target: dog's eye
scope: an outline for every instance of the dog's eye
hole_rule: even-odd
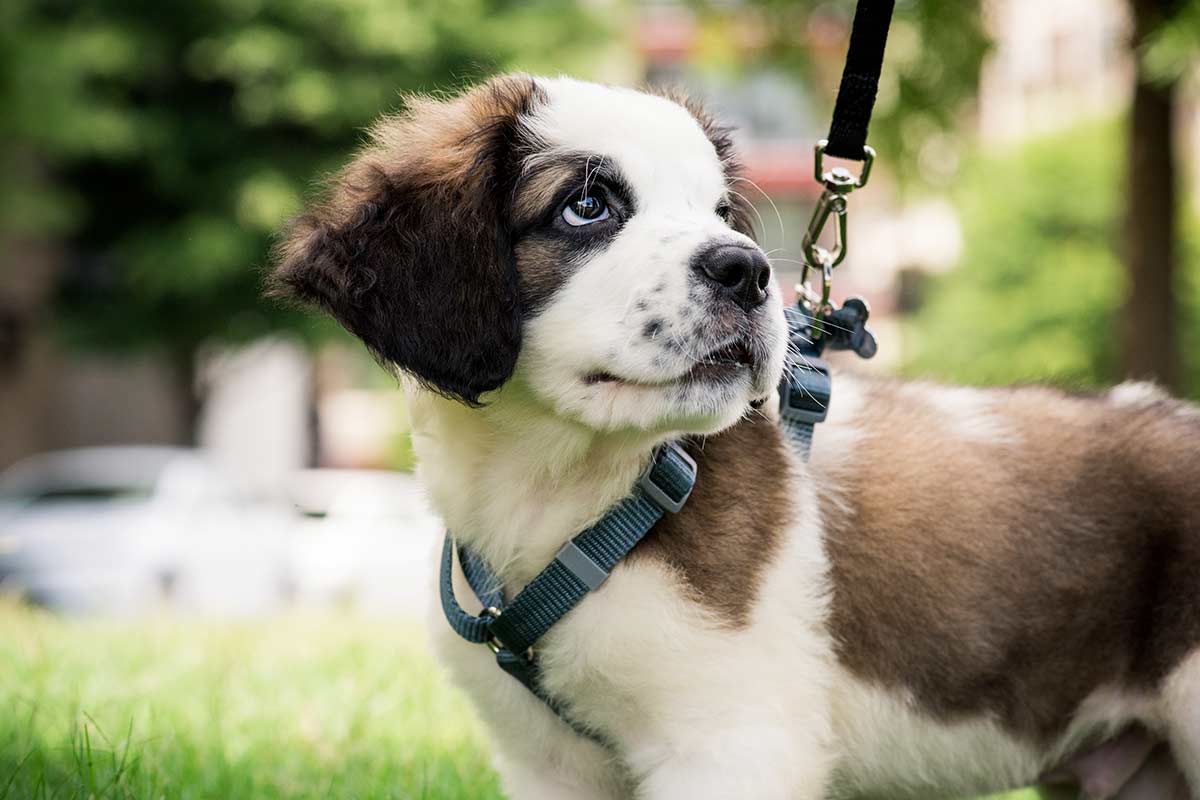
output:
[[[609,218],[610,214],[608,206],[599,196],[590,194],[567,204],[562,213],[563,219],[570,225],[578,227],[601,221]]]
[[[730,224],[733,216],[733,209],[732,205],[726,202],[721,202],[715,209],[716,214],[727,224]]]

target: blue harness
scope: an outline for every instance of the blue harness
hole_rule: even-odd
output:
[[[452,533],[445,536],[440,569],[440,590],[442,609],[452,629],[466,641],[489,646],[501,668],[527,688],[579,733],[607,745],[601,736],[572,719],[541,687],[538,663],[532,646],[560,619],[607,579],[614,567],[625,557],[665,514],[681,511],[697,479],[697,465],[678,443],[669,442],[659,447],[629,494],[593,525],[568,541],[549,564],[506,604],[501,584],[491,567],[468,547],[455,544]],[[825,419],[831,394],[830,369],[821,357],[824,347],[860,350],[861,341],[874,341],[865,327],[867,312],[863,301],[849,300],[840,309],[817,321],[802,303],[786,309],[792,358],[779,387],[781,424],[802,458],[808,461],[815,425]],[[459,605],[453,590],[453,564],[456,549],[465,578],[484,610],[480,615],[468,613]]]

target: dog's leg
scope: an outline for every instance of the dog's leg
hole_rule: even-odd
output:
[[[1072,759],[1044,779],[1049,783],[1041,788],[1042,800],[1188,800],[1189,796],[1183,777],[1167,746],[1143,729],[1132,729],[1115,739]]]
[[[1114,795],[1103,795],[1114,800],[1189,800],[1189,793],[1182,776],[1172,758],[1172,753],[1165,748],[1161,748],[1151,756],[1143,767]]]
[[[1200,800],[1200,650],[1185,660],[1169,677],[1163,695],[1163,717],[1166,721],[1169,741],[1176,761],[1187,778],[1193,799]]]
[[[829,771],[829,758],[821,745],[805,745],[786,733],[757,726],[714,732],[688,750],[673,752],[646,774],[639,787],[638,797],[647,800],[713,800],[742,797],[766,800],[819,800],[826,795]]]
[[[507,759],[499,755],[495,759],[495,765],[500,775],[505,795],[513,800],[626,800],[629,796],[628,787],[620,786],[613,782],[610,775],[595,776],[595,780],[589,783],[584,780],[581,773],[567,775],[550,763],[533,762],[526,759]]]

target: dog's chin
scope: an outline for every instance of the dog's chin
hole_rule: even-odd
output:
[[[766,396],[774,385],[764,367],[719,363],[700,363],[680,375],[644,373],[631,377],[617,366],[573,375],[541,376],[530,381],[534,391],[559,415],[604,432],[641,431],[653,434],[710,434],[725,429],[739,420],[754,402]]]

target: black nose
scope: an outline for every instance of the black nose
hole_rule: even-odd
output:
[[[693,257],[692,266],[704,279],[716,286],[721,293],[732,299],[746,311],[754,309],[765,301],[771,276],[770,266],[766,258],[758,248],[729,244],[721,244],[701,250]]]

